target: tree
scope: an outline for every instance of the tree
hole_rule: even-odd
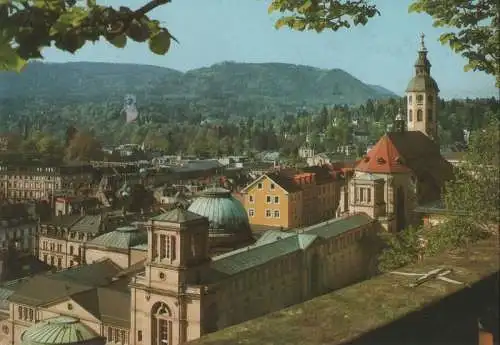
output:
[[[161,55],[165,54],[169,49],[171,41],[175,39],[166,28],[161,27],[159,21],[150,19],[147,15],[150,11],[171,1],[169,0],[151,0],[135,11],[123,6],[117,9],[107,6],[97,5],[95,0],[0,0],[0,70],[13,70],[20,71],[28,59],[42,58],[40,49],[54,44],[58,49],[74,53],[88,42],[96,42],[102,37],[118,48],[122,48],[127,44],[127,37],[138,42],[148,41],[150,50],[154,53]]]
[[[420,239],[424,230],[420,227],[410,227],[396,234],[390,234],[386,233],[382,234],[382,238],[386,243],[386,248],[383,249],[379,257],[379,269],[384,272],[403,266],[404,266],[416,261],[422,253],[422,248]]]
[[[88,133],[84,132],[78,132],[72,140],[66,150],[66,159],[72,161],[83,161],[98,160],[103,157],[103,153],[102,148],[100,142],[96,140],[93,136]]]
[[[500,38],[499,34],[500,20],[498,8],[498,1],[494,0],[483,0],[473,1],[453,0],[449,1],[435,0],[417,0],[410,7],[410,12],[425,12],[434,18],[434,26],[456,28],[459,32],[448,32],[441,35],[440,38],[441,43],[450,45],[451,49],[468,59],[468,63],[464,68],[466,71],[471,70],[478,70],[483,71],[496,77],[496,83],[500,88],[500,69],[499,71]]]
[[[41,58],[40,49],[54,43],[57,48],[73,53],[79,49],[87,42],[94,42],[103,37],[116,47],[122,48],[127,44],[127,37],[138,42],[148,41],[151,52],[162,55],[167,53],[172,40],[177,41],[157,20],[152,20],[146,15],[154,9],[172,1],[170,0],[151,0],[135,10],[122,6],[117,9],[107,6],[97,5],[95,0],[0,0],[0,69],[20,71],[28,59]],[[410,7],[410,12],[424,12],[434,17],[434,26],[445,26],[459,29],[458,33],[444,33],[440,39],[443,44],[448,43],[452,49],[470,60],[465,69],[480,70],[496,76],[499,84],[499,68],[498,64],[500,41],[497,28],[500,24],[496,0],[481,0],[475,1],[451,0],[447,2],[440,0],[416,0]],[[287,26],[295,30],[335,31],[358,25],[364,25],[372,18],[380,14],[375,5],[366,0],[272,0],[268,13],[277,12],[284,14],[275,23],[276,28]]]
[[[496,119],[492,119],[488,125],[483,129],[477,130],[471,134],[469,145],[464,162],[460,165],[456,171],[456,178],[446,185],[445,201],[447,208],[456,213],[466,213],[461,218],[486,230],[493,224],[498,224],[500,220],[499,212],[500,208],[500,192],[498,188],[499,183],[500,155],[498,149],[500,146],[500,121]]]

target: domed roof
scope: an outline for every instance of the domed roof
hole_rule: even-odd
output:
[[[439,91],[439,90],[438,86],[436,82],[431,76],[427,75],[417,75],[411,79],[407,87],[406,92],[424,92],[432,90]]]
[[[135,246],[140,244],[147,243],[147,233],[141,230],[136,227],[128,226],[117,228],[117,229],[108,233],[103,234],[88,242],[89,245],[93,246],[97,246],[109,248],[128,249]]]
[[[104,344],[104,339],[87,326],[83,324],[74,318],[64,316],[60,316],[43,321],[32,326],[25,331],[21,336],[22,345],[43,345],[54,344],[69,345],[74,344],[83,345]]]
[[[204,191],[200,196],[195,199],[188,209],[189,211],[208,218],[209,222],[209,231],[219,233],[233,233],[249,231],[250,227],[248,217],[245,209],[241,203],[232,196],[230,191],[222,188],[211,188]]]

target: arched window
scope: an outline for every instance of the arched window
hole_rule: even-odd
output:
[[[172,338],[171,333],[172,327],[172,323],[171,319],[172,315],[170,310],[164,302],[158,302],[153,306],[151,314],[151,345],[159,345],[172,344]]]
[[[417,103],[422,103],[424,98],[424,96],[420,94],[418,94],[416,100],[417,98]]]
[[[413,121],[413,111],[410,109],[408,113],[408,121],[411,122]]]
[[[420,109],[418,109],[417,112],[417,121],[422,121],[423,119],[423,111]]]
[[[408,104],[411,105],[412,105],[412,95],[409,95],[408,98]]]

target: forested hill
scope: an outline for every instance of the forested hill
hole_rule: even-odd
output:
[[[392,92],[379,86],[366,84],[341,69],[325,70],[311,67],[277,63],[252,64],[227,62],[189,71],[185,73],[166,68],[143,65],[78,62],[61,64],[45,63],[31,63],[21,74],[7,73],[0,73],[0,99],[12,101],[35,98],[39,101],[53,103],[98,102],[103,101],[120,102],[126,94],[135,94],[139,103],[183,98],[196,99],[225,99],[294,105],[315,106],[341,104],[363,104],[369,99],[383,99],[397,96]]]

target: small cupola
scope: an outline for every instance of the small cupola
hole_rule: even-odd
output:
[[[394,122],[394,132],[405,132],[405,126],[406,126],[402,112],[401,108],[400,108],[397,115],[396,116]]]

